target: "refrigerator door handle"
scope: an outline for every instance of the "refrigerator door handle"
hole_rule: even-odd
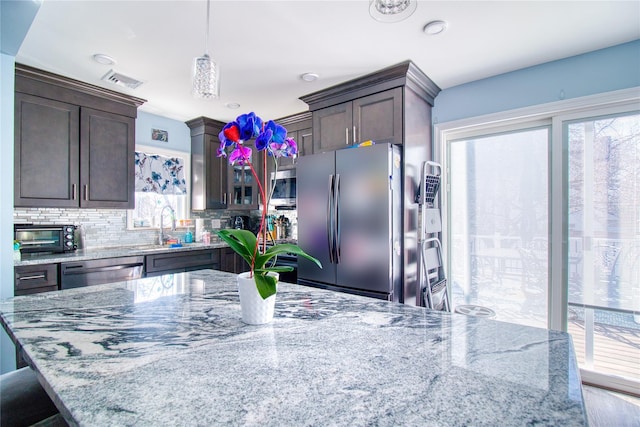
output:
[[[334,244],[333,246],[334,239],[333,216],[332,217],[333,211],[334,187],[334,174],[329,175],[328,186],[327,209],[326,219],[327,231],[328,246],[329,252],[329,262],[334,264]]]
[[[336,244],[335,245],[335,263],[340,264],[341,246],[340,218],[339,211],[340,213],[340,174],[337,173],[335,183],[335,194],[334,211],[335,233]]]

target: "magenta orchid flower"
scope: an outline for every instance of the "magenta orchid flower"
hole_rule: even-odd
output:
[[[285,144],[287,144],[286,152],[286,156],[288,157],[292,157],[298,154],[298,150],[296,141],[292,138],[286,138],[285,140]]]
[[[277,158],[282,157],[294,157],[298,152],[297,148],[297,144],[293,138],[286,138],[282,143],[272,142],[269,146],[269,154]]]
[[[251,155],[252,151],[249,147],[245,147],[244,145],[240,144],[236,144],[236,148],[232,151],[229,157],[229,162],[232,164],[236,164],[243,165],[246,163],[250,162]]]

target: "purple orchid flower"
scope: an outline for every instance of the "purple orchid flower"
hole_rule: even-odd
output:
[[[224,142],[222,142],[216,152],[217,157],[227,157],[227,152],[226,154],[225,146]]]
[[[296,141],[292,138],[287,138],[286,137],[285,142],[287,145],[287,152],[288,156],[292,157],[298,154],[298,149]]]
[[[291,157],[295,156],[298,152],[297,148],[297,144],[293,138],[286,138],[282,143],[272,142],[269,146],[269,154],[277,158],[282,157]]]
[[[229,157],[229,161],[232,165],[235,164],[244,165],[245,163],[250,161],[252,150],[248,147],[243,146],[245,145],[240,144],[236,144],[236,148],[232,151]]]

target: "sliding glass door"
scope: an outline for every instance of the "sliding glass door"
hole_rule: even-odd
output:
[[[588,109],[584,105],[574,110],[509,120],[506,125],[469,124],[443,132],[444,194],[446,264],[453,308],[462,304],[475,304],[494,309],[498,320],[539,327],[569,331],[572,336],[583,381],[640,395],[640,115],[635,104],[625,101],[615,105]]]
[[[451,141],[449,145],[449,250],[452,305],[471,304],[489,307],[497,313],[497,319],[532,326],[547,328],[548,251],[549,218],[548,213],[548,166],[549,126]]]
[[[563,126],[565,145],[568,149],[568,311],[567,327],[573,338],[579,364],[587,371],[587,376],[608,375],[613,382],[640,381],[640,114],[625,114],[567,121]]]

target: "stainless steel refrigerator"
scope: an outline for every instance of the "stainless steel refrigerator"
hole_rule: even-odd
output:
[[[300,157],[297,166],[298,243],[301,248],[321,261],[322,269],[302,258],[298,259],[298,284],[307,285],[400,302],[402,289],[402,216],[401,171],[402,163],[400,147],[389,144],[376,144],[368,147],[352,148]]]

